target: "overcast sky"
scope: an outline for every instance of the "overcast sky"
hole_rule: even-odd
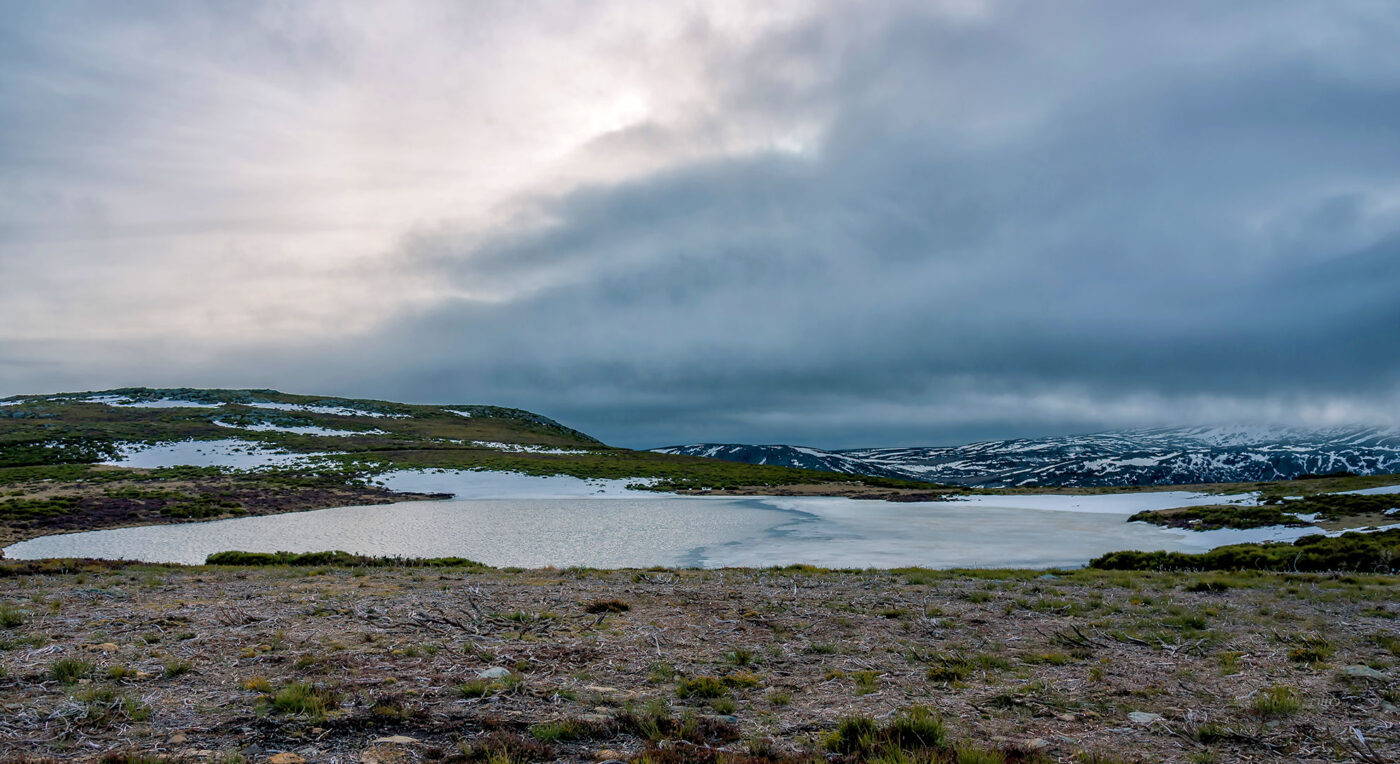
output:
[[[1400,394],[1400,5],[1390,1],[902,2],[91,2],[0,0],[0,395],[129,386],[256,387],[424,402],[496,403],[539,411],[619,445],[643,447],[691,442],[788,442],[828,447],[933,444],[1144,425],[1259,422],[1295,424],[1396,423]]]

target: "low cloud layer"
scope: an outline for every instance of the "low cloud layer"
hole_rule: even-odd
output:
[[[7,101],[35,107],[0,111],[0,250],[0,394],[132,384],[270,387],[424,401],[493,402],[539,410],[620,445],[646,446],[695,441],[797,442],[828,446],[923,444],[1147,424],[1261,421],[1304,424],[1395,423],[1400,407],[1400,73],[1400,10],[1373,3],[798,3],[752,15],[741,6],[665,12],[651,5],[456,9],[424,3],[415,15],[332,5],[260,6],[237,15],[221,4],[112,14],[106,5],[10,5],[0,82]]]

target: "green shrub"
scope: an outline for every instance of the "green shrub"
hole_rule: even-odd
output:
[[[1274,719],[1288,716],[1301,710],[1302,706],[1296,690],[1285,686],[1277,685],[1260,690],[1255,696],[1251,705],[1251,712],[1263,719]]]
[[[1400,528],[1371,533],[1349,532],[1337,537],[1313,535],[1303,537],[1290,544],[1280,543],[1244,544],[1225,546],[1203,553],[1121,551],[1108,554],[1092,560],[1089,567],[1112,570],[1151,570],[1174,571],[1197,570],[1258,570],[1315,572],[1348,571],[1383,573],[1400,572]]]
[[[339,700],[338,694],[332,690],[303,682],[297,682],[288,685],[275,693],[271,699],[271,708],[281,713],[306,715],[317,719],[325,717],[329,710],[335,707]]]
[[[677,683],[676,692],[677,696],[682,699],[695,698],[711,699],[728,696],[731,688],[721,679],[710,676],[699,676],[692,678],[683,678]]]
[[[374,557],[336,551],[297,553],[281,551],[273,553],[264,553],[237,551],[225,551],[209,555],[206,559],[207,565],[226,565],[250,567],[261,566],[287,566],[306,567],[329,566],[354,567],[451,568],[488,569],[484,564],[458,557],[428,558]]]
[[[49,672],[52,677],[61,683],[68,684],[75,683],[78,679],[90,676],[94,670],[94,664],[84,660],[69,658],[62,658],[51,663]]]
[[[887,760],[905,760],[897,753],[905,751],[912,752],[943,751],[948,749],[948,734],[943,722],[927,707],[915,705],[901,710],[888,724],[881,726],[868,716],[854,716],[845,718],[823,740],[824,747],[831,752],[866,760],[875,760],[874,755],[879,754]]]

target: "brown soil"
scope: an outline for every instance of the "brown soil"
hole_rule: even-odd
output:
[[[44,499],[59,496],[73,497],[78,501],[71,512],[23,520],[0,519],[0,547],[38,536],[133,526],[212,520],[227,517],[266,515],[345,506],[383,504],[401,501],[445,499],[451,495],[392,492],[384,488],[347,485],[329,481],[319,485],[281,485],[262,482],[256,477],[227,476],[187,480],[153,481],[120,481],[97,484],[69,483],[62,484],[26,483],[7,486],[7,490],[23,494],[23,499]],[[170,512],[182,502],[179,498],[133,498],[110,495],[124,490],[169,492],[185,496],[212,496],[227,505],[206,516],[196,517],[171,516]]]
[[[901,708],[920,703],[938,711],[955,741],[969,740],[1023,761],[1172,762],[1394,762],[1400,754],[1395,578],[1280,575],[1182,575],[1075,572],[1060,575],[789,571],[457,571],[397,569],[195,568],[0,562],[0,602],[12,616],[0,635],[0,756],[85,760],[113,751],[197,760],[265,762],[288,752],[312,762],[388,762],[495,760],[636,760],[646,751],[653,761],[829,759],[821,738],[848,715],[887,721]],[[286,688],[302,682],[322,690],[326,711],[297,711]],[[716,677],[721,699],[681,698],[687,678]],[[460,689],[490,667],[509,669],[510,677]],[[54,675],[60,660],[80,660],[68,684]],[[570,732],[551,742],[543,725],[566,721]],[[1263,706],[1270,692],[1298,702]]]

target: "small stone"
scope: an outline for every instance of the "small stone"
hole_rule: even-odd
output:
[[[502,667],[492,667],[479,672],[477,676],[478,679],[497,679],[506,677],[511,675],[510,670]]]
[[[361,752],[359,759],[361,764],[409,764],[414,758],[403,749],[404,748],[391,745],[372,745]]]
[[[1356,665],[1341,668],[1341,673],[1347,677],[1370,679],[1385,682],[1390,678],[1384,673],[1368,666]]]
[[[1165,721],[1165,717],[1159,714],[1139,711],[1135,711],[1128,714],[1129,720],[1137,724],[1148,725],[1161,721]]]
[[[287,752],[272,755],[269,760],[269,764],[306,764],[306,759],[298,754]]]
[[[1051,743],[1049,741],[1042,738],[1035,738],[1024,743],[1023,746],[1026,752],[1034,752],[1041,751],[1050,747]]]
[[[611,694],[616,694],[621,691],[616,688],[597,685],[585,685],[582,689],[587,692],[606,695]]]
[[[372,742],[377,745],[381,744],[392,745],[414,745],[420,743],[418,739],[412,737],[401,735],[393,735],[376,739]]]

